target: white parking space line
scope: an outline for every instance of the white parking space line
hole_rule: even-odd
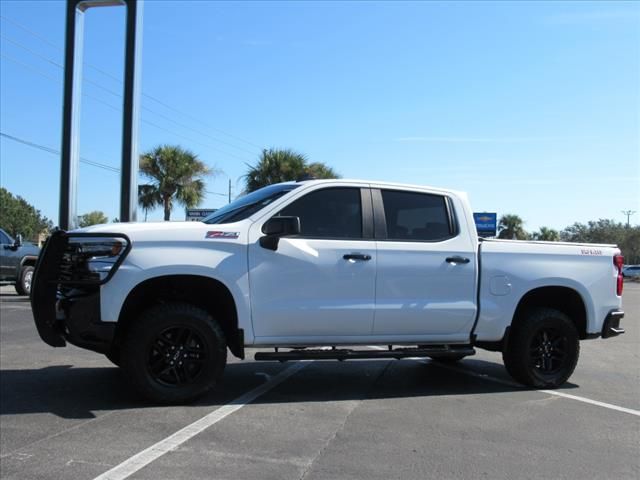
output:
[[[584,403],[609,409],[636,416],[640,416],[640,411],[616,405],[598,401],[583,397],[569,394],[554,390],[523,390],[526,391],[535,391],[577,401]],[[524,388],[520,384],[473,371],[464,368],[433,362],[429,362],[439,367],[474,377],[520,389]],[[388,348],[370,345],[369,348],[380,350],[385,350]]]
[[[94,480],[121,480],[125,479],[160,457],[176,448],[196,435],[250,403],[310,364],[309,362],[297,362],[258,387],[244,394],[189,425],[133,456],[111,469],[95,478]]]
[[[557,390],[545,390],[540,389],[536,390],[523,390],[526,391],[535,391],[573,400],[588,404],[605,408],[636,416],[640,416],[640,411],[604,402],[593,400],[585,397],[568,394]],[[459,367],[435,363],[433,363],[439,367],[447,369],[475,377],[521,389],[523,388],[522,385],[512,382],[472,371]]]

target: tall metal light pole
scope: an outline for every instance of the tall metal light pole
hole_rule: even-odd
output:
[[[622,213],[627,216],[627,222],[626,226],[629,227],[630,227],[630,218],[634,213],[635,215],[636,211],[628,210],[624,211],[623,209]]]
[[[120,206],[120,222],[136,221],[137,209],[137,177],[138,173],[137,130],[139,107],[139,67],[141,43],[142,0],[67,0],[66,17],[64,92],[62,134],[59,227],[65,230],[74,229],[77,225],[77,187],[79,160],[79,127],[83,53],[83,33],[84,13],[88,8],[110,6],[123,6],[127,7],[124,82],[123,123]]]

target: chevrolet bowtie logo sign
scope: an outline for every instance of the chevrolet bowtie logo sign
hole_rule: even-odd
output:
[[[496,236],[497,230],[497,213],[478,212],[473,214],[474,219],[478,235],[482,237],[492,237]]]

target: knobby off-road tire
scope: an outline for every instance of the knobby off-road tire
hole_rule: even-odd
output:
[[[165,404],[185,403],[202,395],[211,389],[221,377],[227,360],[226,340],[222,329],[209,313],[193,305],[182,303],[172,303],[154,306],[145,311],[129,330],[126,336],[119,359],[121,366],[130,382],[141,395],[152,401]]]
[[[31,286],[33,277],[34,269],[32,265],[23,267],[17,280],[15,285],[15,289],[18,295],[30,295]]]
[[[557,310],[548,308],[537,308],[529,311],[515,324],[510,333],[507,344],[503,352],[503,360],[508,373],[516,380],[525,385],[538,388],[557,388],[567,381],[575,369],[579,355],[579,334],[574,324],[567,315]]]

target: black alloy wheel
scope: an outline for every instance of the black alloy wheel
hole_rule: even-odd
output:
[[[568,339],[566,335],[563,335],[561,331],[553,328],[547,328],[539,331],[534,337],[531,343],[530,352],[530,359],[534,368],[538,369],[543,375],[554,375],[564,367],[567,361]]]
[[[174,326],[164,330],[158,334],[149,349],[147,361],[147,367],[150,375],[159,383],[169,386],[175,386],[196,381],[203,369],[203,365],[207,358],[207,352],[202,339],[196,330],[183,326]]]

